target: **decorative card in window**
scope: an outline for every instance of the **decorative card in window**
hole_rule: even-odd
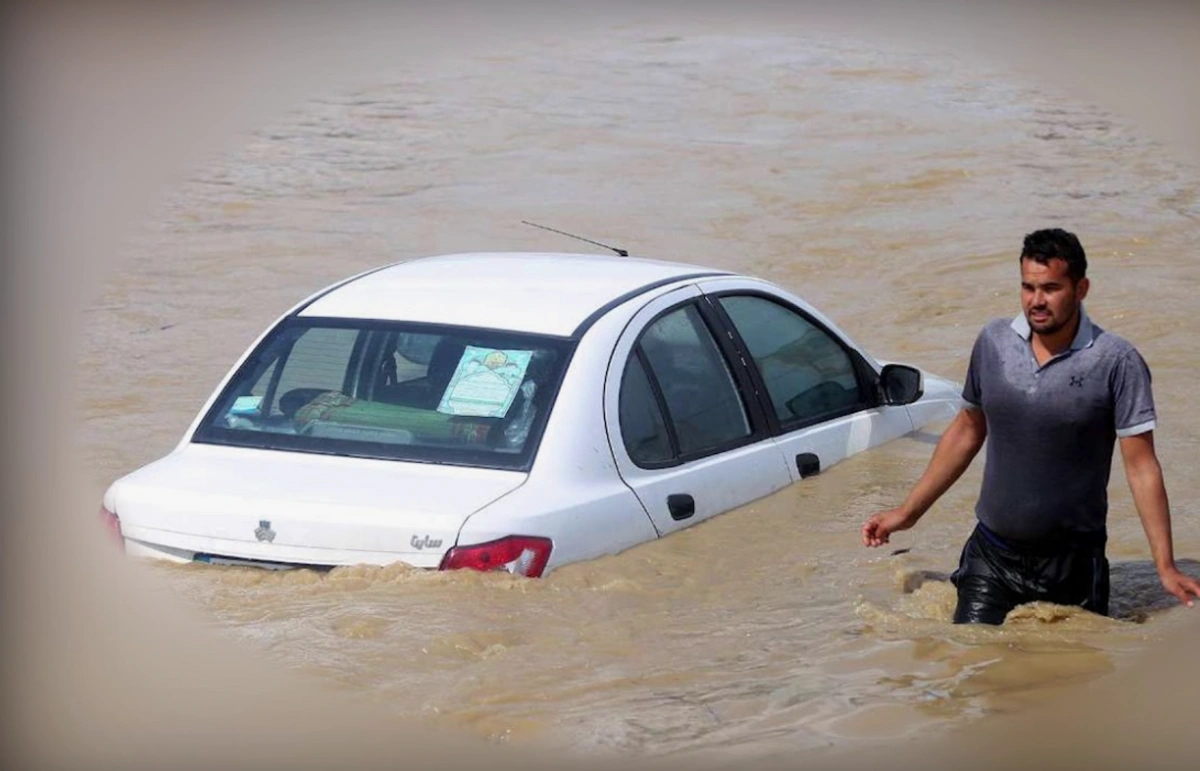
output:
[[[467,345],[436,410],[445,414],[497,418],[505,417],[518,393],[533,354],[530,350],[501,350]]]

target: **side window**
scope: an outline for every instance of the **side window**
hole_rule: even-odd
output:
[[[266,393],[278,362],[278,359],[273,359],[255,382],[248,395],[263,397]]]
[[[768,299],[756,296],[723,296],[719,301],[741,336],[763,379],[777,417],[784,424],[811,420],[866,405],[868,400],[862,394],[853,362],[845,349],[826,332],[792,310]]]
[[[693,455],[715,450],[750,435],[752,431],[742,399],[722,354],[695,306],[689,304],[662,317],[649,326],[642,336],[639,344],[662,393],[666,414],[678,443],[678,452],[682,455]]]
[[[669,461],[673,456],[670,439],[662,412],[639,356],[635,353],[629,358],[622,380],[619,402],[619,415],[620,427],[625,446],[631,458],[639,464]]]
[[[281,414],[280,397],[296,389],[304,389],[308,391],[342,391],[354,342],[360,330],[346,328],[313,327],[307,330],[295,341],[283,365],[276,391],[276,399],[271,411],[275,415]],[[273,364],[272,369],[278,368],[278,364]]]

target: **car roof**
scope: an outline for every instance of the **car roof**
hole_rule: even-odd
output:
[[[568,337],[581,333],[590,321],[609,308],[644,291],[689,278],[713,275],[729,275],[729,272],[689,264],[617,256],[558,253],[470,253],[423,258],[392,265],[352,278],[319,294],[296,312],[301,316],[423,322],[517,331]]]

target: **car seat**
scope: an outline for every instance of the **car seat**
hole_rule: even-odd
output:
[[[380,401],[432,410],[436,409],[463,355],[466,345],[462,340],[443,336],[438,342],[433,351],[424,376],[393,385],[382,386],[377,389],[376,398]]]

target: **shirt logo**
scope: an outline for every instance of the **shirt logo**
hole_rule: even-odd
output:
[[[1082,388],[1083,386],[1084,380],[1083,376],[1070,376],[1070,386]]]

